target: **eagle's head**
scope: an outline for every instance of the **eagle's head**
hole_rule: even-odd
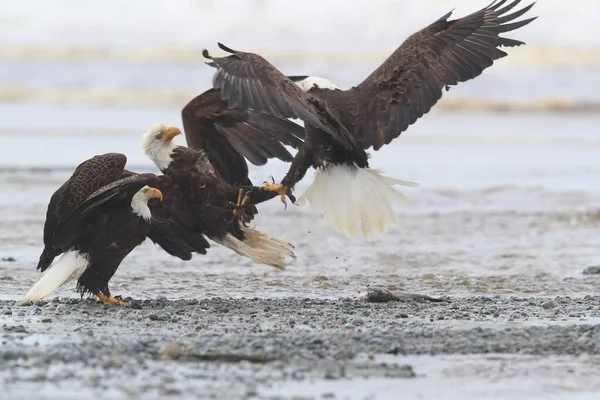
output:
[[[320,89],[337,90],[341,89],[327,79],[319,77],[313,76],[299,76],[297,77],[289,77],[305,92],[309,92],[312,88]]]
[[[155,124],[142,136],[142,147],[145,153],[162,172],[167,168],[171,161],[171,154],[175,146],[172,139],[181,133],[181,130],[173,125],[168,127],[162,124]]]
[[[133,195],[131,203],[132,212],[142,218],[148,221],[151,217],[151,212],[148,206],[148,201],[151,199],[157,199],[162,201],[163,197],[162,192],[158,189],[150,187],[146,185]]]

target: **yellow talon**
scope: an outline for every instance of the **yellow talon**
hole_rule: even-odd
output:
[[[244,190],[240,188],[238,194],[238,200],[237,198],[236,208],[234,208],[233,213],[234,217],[239,215],[239,208],[243,205],[244,205],[247,200],[243,197],[244,195]]]
[[[263,187],[264,191],[277,192],[280,196],[282,204],[283,202],[287,207],[286,196],[287,192],[287,188],[281,184],[277,184],[265,183]]]
[[[101,293],[100,293],[96,296],[99,298],[95,301],[98,303],[109,304],[114,304],[126,306],[132,304],[129,302],[123,301],[116,298],[112,296],[106,296]]]

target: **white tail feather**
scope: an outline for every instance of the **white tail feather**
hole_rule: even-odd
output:
[[[361,235],[369,239],[373,237],[385,234],[389,228],[397,224],[397,219],[393,211],[390,200],[405,205],[410,205],[409,199],[392,187],[393,185],[418,186],[417,183],[395,179],[381,175],[380,170],[343,165],[333,165],[316,171],[315,178],[307,190],[298,200],[295,204],[302,205],[308,200],[314,210],[323,214],[328,224],[341,234],[347,237],[352,237]]]
[[[22,301],[27,302],[40,300],[51,294],[63,284],[71,280],[78,279],[88,266],[89,262],[87,255],[76,251],[67,251],[51,264],[43,274],[39,281],[33,286],[23,298]]]
[[[252,228],[248,228],[241,226],[243,232],[246,240],[242,241],[229,234],[222,238],[211,238],[216,242],[233,250],[238,254],[252,259],[254,262],[268,265],[283,270],[287,267],[286,257],[296,258],[293,245]]]

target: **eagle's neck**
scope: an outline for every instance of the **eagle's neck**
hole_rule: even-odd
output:
[[[144,152],[151,160],[155,164],[157,168],[163,172],[166,170],[172,161],[172,154],[176,146],[173,141],[161,142],[157,140],[145,140],[143,143]]]
[[[151,217],[151,212],[148,206],[148,198],[144,194],[144,193],[140,191],[134,195],[131,201],[131,208],[133,213],[142,218],[146,221],[150,221]]]

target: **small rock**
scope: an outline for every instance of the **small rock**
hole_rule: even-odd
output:
[[[594,266],[589,266],[584,269],[583,274],[588,275],[600,275],[600,265],[592,265]]]
[[[156,299],[157,302],[168,302],[168,300],[166,296],[161,296],[163,295],[159,296]]]
[[[166,342],[161,348],[161,359],[166,360],[173,360],[177,359],[181,356],[182,350],[181,345],[175,342]]]
[[[55,313],[62,313],[68,310],[68,309],[67,305],[63,304],[59,304],[55,309]]]
[[[542,304],[542,307],[547,310],[551,309],[557,306],[556,302],[552,301],[554,300],[550,300]]]
[[[43,323],[51,323],[52,321],[52,319],[50,318],[44,318],[40,321]]]
[[[229,311],[230,310],[226,307],[220,307],[219,309],[218,307],[216,311],[224,313],[228,313]]]
[[[398,374],[396,374],[397,377],[412,378],[416,377],[416,374],[413,369],[411,365],[404,364],[406,365],[400,365],[398,372]]]
[[[171,319],[171,314],[168,312],[163,312],[162,314],[161,312],[159,319],[162,320],[167,320],[167,321]]]
[[[159,316],[156,314],[150,314],[148,317],[150,320],[155,321],[159,320]]]
[[[363,318],[357,317],[358,318],[354,318],[351,322],[352,325],[356,326],[360,326],[364,325],[365,322]]]
[[[17,260],[13,257],[9,257],[11,256],[7,257],[3,257],[2,260],[2,261],[9,262],[14,262]]]
[[[7,309],[3,311],[2,314],[7,315],[12,315],[12,311],[9,309]]]

